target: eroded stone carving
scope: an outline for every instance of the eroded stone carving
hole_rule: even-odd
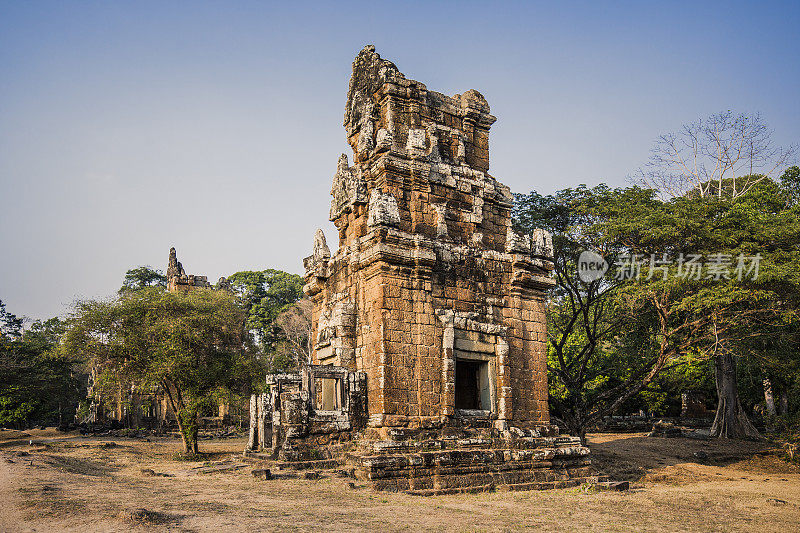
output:
[[[368,152],[373,149],[374,145],[373,141],[374,125],[372,120],[367,119],[362,122],[359,133],[357,151],[361,153]]]
[[[177,259],[176,250],[173,246],[172,248],[170,248],[167,271],[166,276],[169,279],[175,277],[186,276],[185,270],[184,270],[182,265]]]
[[[385,128],[378,129],[376,140],[377,150],[384,150],[392,148],[393,140],[393,136],[391,131]]]
[[[400,222],[400,215],[396,199],[390,193],[385,193],[379,189],[373,189],[370,194],[367,225],[372,226],[382,225],[397,226]]]
[[[426,145],[426,129],[409,129],[408,132],[406,149],[411,157],[422,157],[427,154]]]
[[[529,236],[525,235],[521,235],[515,231],[510,225],[507,230],[506,243],[505,249],[509,253],[521,253],[526,254],[531,252],[531,245]]]
[[[320,262],[328,260],[330,257],[330,250],[327,244],[323,230],[321,228],[316,230],[314,238],[313,255],[315,262]]]
[[[207,276],[191,275],[187,275],[182,265],[177,259],[176,249],[173,246],[170,250],[166,278],[167,276],[167,287],[170,292],[194,290],[196,288],[210,288],[213,286],[207,281]]]
[[[433,208],[436,214],[436,219],[437,237],[444,238],[448,236],[447,222],[446,221],[447,206],[444,202],[440,204],[432,204],[432,208]]]
[[[365,118],[369,118],[372,102],[372,95],[388,80],[404,77],[392,62],[380,58],[373,45],[368,45],[358,54],[353,63],[353,73],[350,80],[345,111],[344,123],[348,136],[356,132]]]
[[[348,159],[346,154],[342,154],[339,159],[336,173],[334,177],[331,192],[332,197],[330,215],[330,220],[334,220],[343,213],[349,211],[356,203],[365,203],[367,199],[366,185],[360,175],[360,169],[351,168],[348,163]]]
[[[551,234],[545,230],[538,228],[534,230],[533,237],[533,241],[531,244],[531,251],[533,255],[543,257],[552,260],[554,252],[552,238]]]

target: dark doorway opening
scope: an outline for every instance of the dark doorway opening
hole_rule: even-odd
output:
[[[482,395],[483,381],[487,379],[486,372],[488,364],[482,361],[475,361],[461,360],[457,359],[455,365],[455,406],[457,409],[474,410],[488,410],[489,406],[483,404],[488,402],[482,401]]]

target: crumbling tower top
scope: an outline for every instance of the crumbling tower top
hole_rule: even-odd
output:
[[[181,291],[185,292],[197,288],[210,288],[211,284],[207,281],[207,276],[191,275],[187,275],[181,263],[177,258],[176,250],[173,246],[170,250],[166,275],[167,279],[167,287],[170,292],[174,292]]]
[[[452,96],[429,90],[422,82],[407,79],[392,62],[381,58],[373,45],[368,45],[358,54],[353,63],[344,120],[348,140],[354,151],[356,162],[369,158],[372,151],[391,149],[417,157],[424,155],[450,163],[465,164],[477,170],[489,171],[488,137],[489,129],[496,119],[491,113],[486,99],[474,89]]]
[[[495,119],[486,100],[476,89],[452,96],[428,90],[425,84],[405,77],[392,62],[381,58],[372,44],[361,50],[354,60],[345,108],[344,123],[347,139],[353,151],[352,167],[346,154],[340,156],[332,185],[330,218],[339,230],[339,247],[349,245],[368,234],[371,228],[383,225],[411,234],[501,252],[511,243],[516,246],[523,241],[508,238],[513,197],[509,189],[489,174],[489,131]]]

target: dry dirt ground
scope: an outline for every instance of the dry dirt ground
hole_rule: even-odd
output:
[[[200,474],[204,463],[175,460],[180,442],[166,438],[147,441],[121,438],[95,438],[44,430],[24,433],[0,430],[0,531],[253,531],[364,530],[397,531],[511,531],[530,529],[549,531],[729,531],[800,532],[800,469],[769,453],[770,445],[746,442],[707,442],[678,438],[649,438],[642,434],[594,434],[589,437],[596,465],[613,478],[636,481],[629,492],[596,492],[582,488],[534,492],[505,492],[429,497],[374,492],[358,482],[350,489],[349,480],[327,475],[316,481],[284,476],[268,481],[253,479],[250,466],[237,470]],[[207,464],[228,461],[243,448],[244,440],[200,441],[201,451],[209,453]],[[692,454],[703,451],[709,456],[702,461]]]

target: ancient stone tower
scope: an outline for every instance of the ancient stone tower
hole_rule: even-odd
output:
[[[406,79],[393,63],[383,59],[368,45],[355,58],[343,121],[353,158],[341,154],[333,181],[330,217],[338,230],[338,248],[332,255],[321,230],[316,231],[312,256],[305,259],[307,294],[313,299],[313,362],[366,373],[368,426],[375,428],[404,427],[439,427],[452,421],[482,421],[495,429],[544,427],[549,425],[546,365],[545,291],[552,286],[552,240],[544,230],[523,238],[511,230],[511,191],[489,174],[489,129],[496,120],[483,96],[475,90],[451,96],[428,90],[423,83]],[[321,409],[335,409],[346,399],[337,380],[327,379],[311,391]]]

